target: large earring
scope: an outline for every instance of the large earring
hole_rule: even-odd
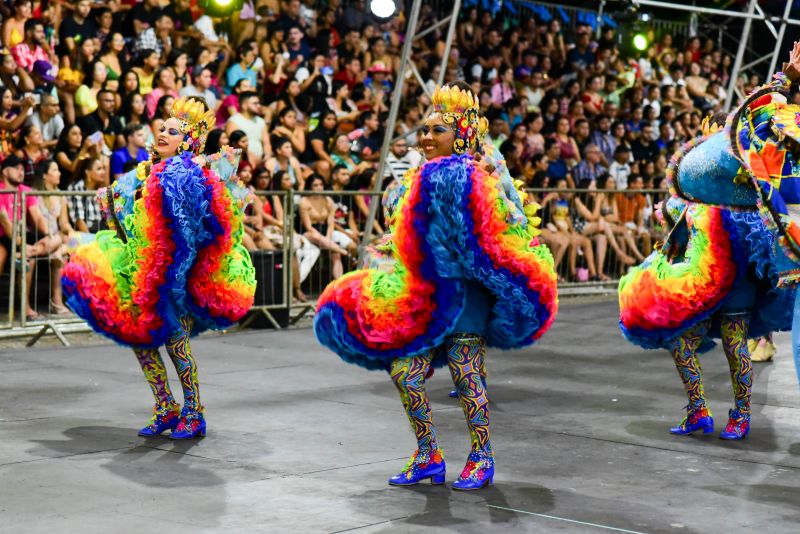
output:
[[[189,150],[190,148],[190,143],[189,145],[188,141],[183,141],[179,146],[179,151],[181,152],[185,152]]]

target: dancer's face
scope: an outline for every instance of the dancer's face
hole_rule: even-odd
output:
[[[180,129],[180,124],[178,120],[174,118],[169,118],[162,125],[157,136],[156,143],[156,151],[162,159],[168,158],[177,155],[179,147],[184,138],[184,136]]]
[[[455,134],[452,128],[445,123],[440,114],[436,113],[427,118],[421,132],[420,145],[428,162],[436,157],[449,156],[454,153],[454,148]]]

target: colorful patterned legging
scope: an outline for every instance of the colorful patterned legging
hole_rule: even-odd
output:
[[[185,317],[180,320],[182,329],[164,345],[175,367],[180,379],[184,396],[184,404],[186,409],[197,412],[203,411],[199,396],[199,388],[196,362],[192,355],[189,341],[192,325],[192,318]],[[135,354],[141,366],[146,379],[151,388],[158,408],[163,409],[173,409],[176,405],[169,386],[166,369],[158,349],[134,349]]]
[[[425,386],[425,378],[436,350],[446,350],[449,366],[454,383],[457,389],[470,433],[473,451],[483,451],[491,453],[488,401],[481,377],[486,341],[482,336],[470,334],[458,334],[447,338],[442,346],[419,356],[395,359],[391,364],[390,374],[400,394],[401,399],[418,442],[418,447],[422,452],[436,447],[436,431],[433,424],[430,405]]]
[[[721,334],[723,347],[729,366],[736,407],[742,414],[749,414],[752,382],[752,368],[747,346],[747,338],[749,318],[746,314],[721,315]],[[700,362],[697,357],[697,351],[710,325],[707,321],[697,325],[678,340],[672,350],[672,355],[688,396],[690,408],[705,407],[705,400]]]

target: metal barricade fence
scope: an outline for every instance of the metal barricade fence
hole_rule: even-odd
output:
[[[0,329],[6,330],[13,328],[14,312],[14,305],[16,289],[17,274],[16,263],[18,235],[18,211],[20,192],[15,189],[0,189],[0,195],[12,195],[12,211],[10,215],[5,211],[0,211],[0,217],[2,217],[2,236],[10,236],[7,243],[0,244],[0,254],[5,255],[0,264],[0,281],[8,284],[8,298],[6,318],[0,322]],[[8,198],[3,196],[4,201]]]
[[[615,288],[622,275],[626,274],[631,266],[639,264],[666,235],[656,215],[656,205],[668,197],[668,191],[657,189],[623,190],[611,189],[527,189],[528,201],[537,203],[543,207],[538,214],[542,220],[539,240],[547,244],[553,255],[561,292],[566,295],[575,290],[584,291],[596,287]]]
[[[256,299],[250,312],[240,323],[240,327],[256,326],[259,320],[279,329],[294,323],[315,310],[315,301],[332,279],[358,268],[359,246],[367,217],[363,209],[371,202],[380,202],[382,193],[362,191],[258,191],[254,193],[261,202],[259,209],[267,202],[274,217],[282,214],[282,224],[255,224],[253,204],[246,213],[245,231],[250,237],[249,247],[257,275]],[[654,214],[656,204],[669,196],[667,191],[655,189],[640,190],[528,189],[528,200],[543,204],[540,240],[550,247],[554,257],[561,293],[601,291],[613,291],[619,278],[633,265],[638,264],[666,234]],[[0,323],[0,330],[19,330],[32,336],[29,347],[50,329],[66,345],[63,331],[71,326],[88,328],[85,322],[70,313],[59,313],[60,273],[69,236],[61,226],[55,233],[51,224],[45,232],[28,217],[18,218],[15,208],[10,224],[13,234],[7,260],[8,271],[1,280],[8,280],[8,318]],[[55,204],[61,205],[69,199],[96,197],[96,192],[34,191],[21,193],[5,189],[0,194],[14,194],[14,206],[26,205],[30,198],[37,198],[40,211],[56,216]],[[331,198],[336,220],[348,223],[329,232],[318,223],[310,228],[303,223],[300,206],[307,204],[314,211],[315,198]],[[45,317],[32,321],[27,317],[28,305],[37,312],[46,311]],[[372,235],[379,239],[385,223],[380,218]],[[17,309],[21,315],[19,321],[14,321]],[[72,246],[77,240],[72,233]]]

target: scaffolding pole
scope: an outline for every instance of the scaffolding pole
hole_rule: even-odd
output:
[[[744,54],[750,34],[750,30],[752,25],[752,17],[745,18],[743,32],[732,69],[725,101],[724,111],[729,112],[733,104],[735,95],[741,96],[736,86]],[[749,0],[748,9],[748,15],[753,15],[758,0]]]
[[[413,0],[401,55],[401,62],[392,96],[391,105],[384,135],[373,193],[381,192],[387,157],[393,141],[395,127],[402,99],[406,76],[407,72],[411,66],[411,49],[414,41],[447,23],[448,29],[443,57],[437,82],[440,86],[444,79],[448,64],[461,4],[461,0],[454,0],[452,14],[422,31],[418,32],[417,27],[422,0]],[[363,262],[366,247],[373,239],[373,228],[376,218],[377,210],[380,203],[374,195],[371,202],[364,232],[359,248],[359,263]],[[412,75],[418,76],[413,68]],[[423,89],[426,84],[422,83]]]

